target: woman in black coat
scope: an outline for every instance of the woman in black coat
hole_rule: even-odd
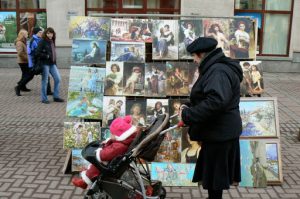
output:
[[[191,140],[202,142],[202,147],[196,165],[193,180],[193,182],[200,182],[204,189],[208,189],[209,198],[217,199],[222,198],[223,189],[229,189],[230,185],[241,180],[239,137],[242,131],[242,124],[239,110],[240,94],[240,83],[243,77],[242,70],[238,62],[226,57],[220,47],[216,49],[217,41],[211,38],[200,37],[187,47],[187,51],[191,53],[196,63],[200,64],[199,69],[200,74],[191,91],[189,104],[182,105],[180,114],[184,123],[189,126],[189,134]]]

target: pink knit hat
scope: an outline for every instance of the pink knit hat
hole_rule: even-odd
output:
[[[110,126],[110,128],[111,134],[115,135],[117,141],[122,141],[126,139],[135,132],[136,132],[136,127],[132,125],[132,119],[130,115],[128,115],[124,117],[119,117],[113,120],[113,121]]]

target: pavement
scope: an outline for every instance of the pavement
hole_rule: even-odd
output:
[[[47,198],[54,199],[72,199],[83,198],[84,191],[71,185],[71,174],[63,174],[62,169],[68,152],[63,149],[63,122],[67,120],[65,115],[66,103],[56,103],[49,97],[51,103],[47,105],[40,103],[40,76],[37,76],[27,85],[32,91],[28,93],[22,93],[23,96],[16,96],[13,89],[20,77],[21,71],[16,68],[0,68],[0,84],[1,88],[0,95],[0,199],[36,199]],[[278,97],[278,105],[281,139],[282,164],[284,183],[280,186],[269,186],[266,188],[251,188],[233,187],[228,191],[224,191],[224,199],[231,198],[259,198],[263,199],[274,198],[300,198],[300,141],[297,140],[300,126],[300,73],[264,73],[265,92],[262,96],[269,97]],[[167,198],[176,199],[182,198],[186,199],[207,198],[207,191],[200,189],[200,193],[196,187],[166,187],[167,191]],[[62,82],[61,89],[61,97],[67,100],[69,69],[61,69]]]

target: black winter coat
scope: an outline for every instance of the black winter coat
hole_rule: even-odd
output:
[[[201,63],[199,69],[200,74],[191,91],[189,107],[182,110],[182,121],[189,126],[189,133],[191,140],[197,141],[216,142],[231,140],[239,137],[242,131],[242,124],[239,110],[240,94],[240,83],[243,78],[243,73],[238,61],[226,57],[221,48],[217,48],[206,57],[204,59]]]
[[[54,62],[53,59],[53,53],[51,47],[51,41],[50,41],[43,39],[39,42],[37,49],[36,50],[36,56],[39,60],[42,65],[51,65],[56,64],[56,59]]]

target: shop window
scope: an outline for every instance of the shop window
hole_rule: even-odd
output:
[[[0,0],[0,9],[16,9],[16,1],[14,0]]]
[[[46,7],[46,0],[19,0],[20,8],[23,9],[45,9]]]

